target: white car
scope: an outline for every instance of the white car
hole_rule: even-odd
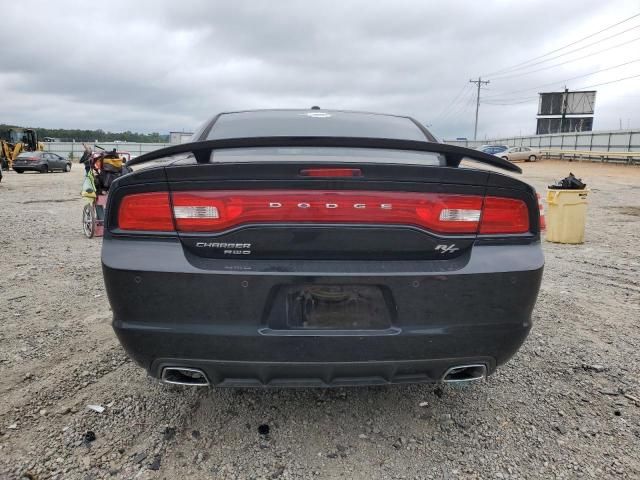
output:
[[[511,147],[504,151],[493,154],[506,160],[513,161],[518,161],[533,162],[537,161],[540,157],[540,152],[537,150],[530,147]]]

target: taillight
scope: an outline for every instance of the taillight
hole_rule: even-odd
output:
[[[511,198],[495,197],[490,196],[485,198],[482,214],[482,218],[479,233],[482,234],[510,234],[525,233],[529,231],[529,215],[527,205],[523,200]]]
[[[546,224],[544,206],[541,195],[538,193],[536,193],[538,203],[539,215],[539,222],[540,230],[543,231],[546,229]]]
[[[174,231],[174,227],[171,210],[169,196],[168,192],[153,192],[149,193],[132,194],[124,197],[120,205],[118,213],[118,227],[124,230],[147,231]]]
[[[473,233],[477,231],[483,197],[446,194],[398,192],[370,192],[301,190],[273,190],[269,191],[229,191],[173,192],[172,197],[177,230],[184,232],[213,232],[222,231],[242,224],[257,223],[319,223],[392,224],[411,225],[442,233]]]
[[[169,193],[163,192],[132,194],[124,197],[119,207],[118,226],[122,230],[173,232],[175,227],[180,232],[219,232],[247,224],[326,223],[410,225],[443,234],[505,234],[524,233],[529,230],[529,217],[527,205],[520,199],[458,194],[370,191],[280,190],[240,191],[186,191]]]

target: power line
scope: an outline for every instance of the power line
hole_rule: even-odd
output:
[[[635,75],[617,79],[611,81],[585,86],[578,87],[573,90],[581,90],[589,88],[594,88],[594,87],[606,85],[619,82],[626,80],[640,77],[640,74],[636,75]]]
[[[442,124],[446,121],[457,116],[468,108],[468,99],[472,99],[473,95],[470,94],[464,98],[465,102],[460,103],[441,118],[438,123]],[[469,93],[473,92],[470,88]]]
[[[528,103],[532,101],[532,100],[536,100],[540,97],[524,97],[521,99],[511,99],[515,101],[510,101],[506,100],[502,102],[497,101],[493,101],[483,102],[481,103],[488,105],[502,105],[500,106],[515,105],[519,104]]]
[[[486,102],[482,102],[483,104],[496,105],[512,105],[524,103],[540,97],[521,97],[523,98],[508,99],[504,99],[504,103],[498,103],[501,99],[497,99],[493,101]],[[610,84],[616,83],[627,80],[636,78],[640,78],[640,74],[624,77],[601,83],[577,87],[572,90],[582,90]]]
[[[455,112],[462,111],[465,107],[465,102],[468,102],[469,99],[473,97],[473,89],[467,84],[464,86],[469,89],[465,92],[459,100],[459,104],[454,107],[450,108],[440,119],[441,123],[443,121]]]
[[[487,98],[500,97],[504,95],[508,95],[514,93],[526,92],[532,90],[542,87],[553,85],[560,83],[564,83],[573,80],[589,76],[606,71],[612,70],[618,68],[634,63],[639,62],[640,58],[634,60],[617,65],[598,70],[585,74],[561,80],[554,82],[547,83],[534,86],[523,89],[510,91],[501,93],[489,94],[484,97]]]
[[[440,117],[451,109],[458,99],[462,94],[469,86],[469,84],[465,83],[458,93],[454,98],[451,103],[442,109],[434,119],[434,122],[436,119],[440,119]]]
[[[467,101],[464,106],[459,112],[461,114],[466,113],[469,108],[475,103],[475,101],[473,93],[473,87],[470,91],[471,93],[468,97]]]
[[[524,69],[550,61],[576,52],[600,43],[628,32],[635,29],[640,28],[640,24],[623,31],[610,36],[569,51],[552,57],[536,61],[527,65],[512,68],[511,70],[519,70]]]
[[[473,88],[468,88],[465,93],[461,96],[457,105],[453,108],[447,111],[441,119],[439,123],[443,123],[445,119],[453,115],[454,117],[464,113],[470,108],[474,101]],[[470,85],[466,83],[465,87],[470,87]]]
[[[470,90],[470,95],[468,95],[466,103],[465,102],[462,106],[456,114],[456,115],[464,117],[465,116],[467,111],[472,107],[475,102],[475,99],[473,93],[474,89],[472,87]]]
[[[590,57],[606,51],[614,49],[636,41],[640,40],[640,36],[635,38],[621,43],[589,54],[584,56],[569,60],[556,64],[544,67],[527,72],[519,73],[496,77],[493,78],[494,81],[497,80],[522,76],[546,70],[560,66]]]
[[[619,25],[620,25],[640,16],[640,12],[625,19],[607,27],[594,33],[588,35],[563,46],[550,51],[536,57],[531,58],[527,60],[496,71],[489,73],[483,75],[485,76],[489,76],[500,73],[545,57],[552,54],[579,43],[585,40],[596,36]]]

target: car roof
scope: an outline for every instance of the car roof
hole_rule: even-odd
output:
[[[211,140],[231,138],[254,137],[292,136],[362,137],[373,138],[385,138],[436,142],[435,137],[424,127],[410,117],[366,112],[338,110],[308,109],[275,109],[271,110],[252,110],[221,113],[205,124],[194,138],[201,140]]]
[[[18,157],[27,156],[37,156],[41,155],[45,153],[49,153],[50,152],[38,151],[22,151],[18,156]]]

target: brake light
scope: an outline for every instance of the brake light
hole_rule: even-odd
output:
[[[529,231],[529,215],[527,206],[523,200],[511,198],[495,197],[485,197],[479,234],[512,234],[525,233]]]
[[[124,197],[120,205],[118,213],[118,226],[124,230],[147,231],[174,231],[174,226],[171,211],[169,196],[169,192],[153,192],[128,195]]]
[[[360,169],[342,168],[316,168],[312,169],[304,169],[300,171],[300,176],[317,177],[357,177],[362,176],[362,172]]]
[[[119,207],[118,225],[121,230],[173,232],[175,227],[180,232],[219,232],[242,225],[259,223],[276,224],[296,223],[409,225],[444,234],[509,234],[524,233],[529,230],[529,217],[527,205],[520,199],[455,194],[408,192],[310,190],[246,190],[242,191],[187,191],[170,193],[160,192],[133,194],[124,197]]]

